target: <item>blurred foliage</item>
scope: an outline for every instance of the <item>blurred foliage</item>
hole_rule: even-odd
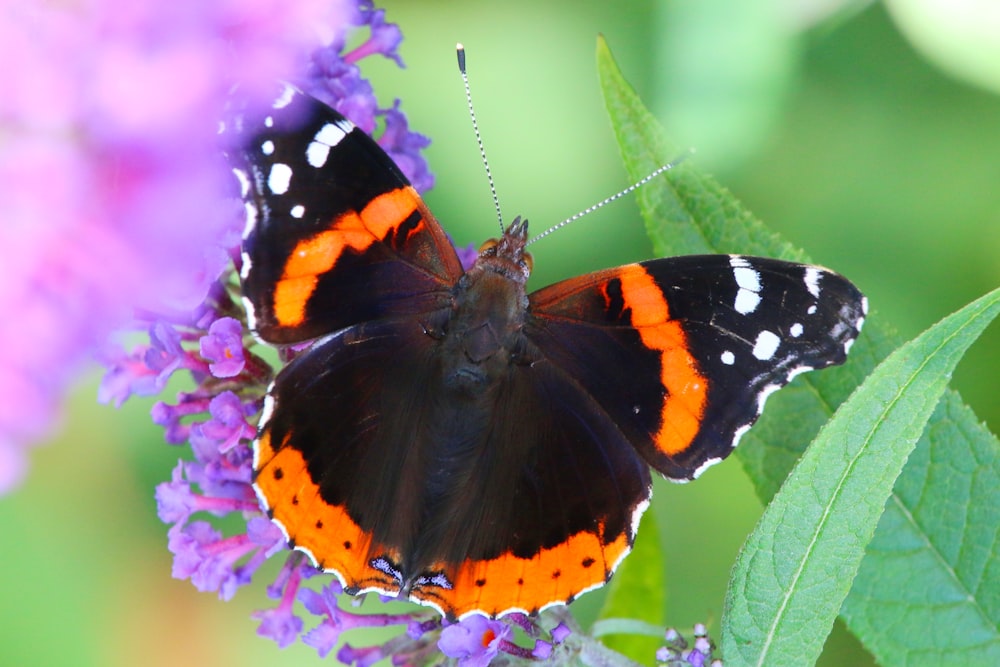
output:
[[[454,42],[465,43],[479,120],[506,216],[527,215],[539,231],[627,185],[599,92],[594,65],[595,35],[603,32],[630,82],[658,112],[675,140],[701,148],[698,158],[759,217],[819,261],[849,276],[867,292],[876,310],[908,337],[1000,283],[1000,97],[951,77],[910,46],[881,6],[845,5],[829,14],[830,2],[725,2],[714,0],[508,2],[395,0],[381,3],[407,36],[401,51],[409,69],[369,68],[384,105],[399,97],[412,125],[435,140],[428,154],[439,183],[427,200],[458,243],[479,243],[497,229],[454,60]],[[261,585],[247,587],[226,604],[171,578],[164,527],[156,519],[152,487],[167,478],[181,450],[169,448],[147,418],[151,401],[135,401],[120,412],[95,404],[93,381],[81,386],[58,439],[34,454],[34,468],[23,490],[0,501],[4,602],[0,609],[0,664],[145,665],[313,664],[316,654],[300,644],[284,651],[255,636],[249,610],[269,605]],[[701,620],[717,632],[725,584],[737,550],[761,512],[740,465],[731,461],[688,486],[656,485],[657,522],[666,548],[667,623],[684,629]],[[648,257],[652,253],[634,203],[626,200],[603,210],[534,246],[536,286],[589,270]],[[995,431],[1000,424],[1000,407],[994,399],[1000,356],[1000,336],[989,330],[960,366],[953,384]],[[865,652],[845,633],[836,631],[820,664],[865,664]],[[580,615],[593,619],[603,595],[596,592],[580,600]]]

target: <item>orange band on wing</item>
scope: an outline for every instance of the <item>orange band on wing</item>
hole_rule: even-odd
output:
[[[378,239],[384,239],[390,231],[396,228],[421,206],[421,201],[416,191],[410,185],[383,194],[372,200],[360,213],[360,217],[367,229]]]
[[[332,223],[331,228],[299,242],[287,260],[274,294],[274,309],[277,322],[283,326],[298,326],[304,321],[307,304],[318,284],[318,276],[331,270],[347,249],[361,253],[375,243],[383,241],[392,230],[397,228],[421,206],[419,196],[412,187],[406,186],[380,195],[370,202],[360,213],[352,211],[343,214]]]
[[[451,615],[459,617],[474,611],[492,615],[515,609],[534,612],[551,604],[568,602],[580,593],[605,583],[630,548],[628,537],[624,532],[608,544],[603,544],[596,533],[580,531],[565,542],[554,547],[542,550],[533,558],[521,558],[509,553],[488,561],[469,561],[457,567],[439,566],[453,584],[451,589],[429,586],[416,587],[411,593],[411,598],[438,606]]]
[[[631,309],[631,324],[638,330],[644,346],[660,353],[661,369],[661,382],[667,393],[662,407],[660,430],[653,436],[659,450],[670,456],[683,451],[691,444],[699,429],[706,401],[707,384],[688,348],[686,335],[679,322],[670,320],[668,305],[662,291],[645,269],[640,264],[623,267],[619,275],[625,307]]]
[[[392,578],[370,567],[371,553],[387,551],[373,548],[370,537],[352,520],[343,507],[329,504],[321,498],[318,486],[313,482],[301,453],[292,447],[283,447],[276,451],[272,448],[269,432],[265,431],[256,444],[257,450],[258,472],[255,485],[271,510],[272,518],[283,526],[290,540],[296,547],[310,554],[315,564],[322,569],[335,572],[345,586],[353,588],[376,588],[387,593],[398,592],[399,586]]]

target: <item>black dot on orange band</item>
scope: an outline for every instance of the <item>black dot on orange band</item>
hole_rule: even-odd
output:
[[[561,575],[561,570],[557,569],[552,572],[552,575],[551,575],[553,579],[557,579],[562,576]]]
[[[273,473],[273,476],[275,480],[280,480],[282,479],[284,474],[282,468],[278,467],[277,469],[276,467]]]
[[[347,540],[343,541],[343,546],[345,550],[351,550],[353,545],[351,541]]]
[[[487,580],[483,579],[478,579],[474,582],[477,587],[481,587],[485,586]]]
[[[294,505],[298,505],[299,503],[299,499],[297,495],[294,495],[292,498],[291,503]]]
[[[524,585],[524,582],[523,578],[519,578],[517,581],[517,583],[519,586]]]
[[[596,562],[594,558],[589,557],[585,557],[581,562],[582,567],[587,568],[591,567],[595,562]]]
[[[317,529],[321,529],[323,528],[323,524],[322,520],[317,520],[315,524],[315,526]]]

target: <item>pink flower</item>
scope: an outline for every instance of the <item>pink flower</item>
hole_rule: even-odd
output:
[[[0,198],[4,203],[4,221],[0,228],[0,309],[11,324],[0,329],[0,494],[15,486],[25,471],[25,445],[51,435],[59,402],[76,371],[112,330],[127,322],[136,306],[167,313],[197,307],[229,259],[225,251],[239,240],[239,214],[221,194],[230,186],[215,149],[216,119],[235,80],[251,90],[303,70],[309,53],[360,20],[360,11],[351,0],[172,0],[83,0],[67,3],[0,0],[0,58],[9,65],[0,77],[5,95],[0,96]]]

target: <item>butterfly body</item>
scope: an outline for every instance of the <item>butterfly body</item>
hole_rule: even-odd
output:
[[[842,362],[861,325],[867,303],[851,283],[826,269],[760,258],[724,255],[665,258],[600,271],[526,293],[532,258],[525,252],[527,222],[517,219],[484,248],[466,273],[441,227],[397,168],[374,141],[329,107],[288,87],[269,110],[239,117],[234,165],[248,210],[241,278],[249,317],[259,338],[277,345],[316,341],[280,372],[269,392],[254,450],[257,496],[294,546],[308,553],[318,567],[336,573],[349,592],[372,591],[413,599],[453,617],[539,611],[605,583],[629,550],[651,493],[650,467],[676,482],[690,479],[727,455],[760,413],[765,397],[800,372]]]

